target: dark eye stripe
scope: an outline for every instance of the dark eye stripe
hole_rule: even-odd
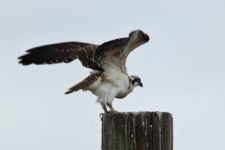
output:
[[[136,82],[140,83],[141,82],[140,78],[136,78],[133,80],[133,84]]]
[[[134,80],[139,81],[140,81],[140,78],[137,78]]]

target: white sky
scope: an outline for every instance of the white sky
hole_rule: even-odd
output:
[[[150,42],[140,47],[128,58],[127,66],[129,74],[135,74],[141,77],[145,88],[138,88],[130,95],[121,101],[114,101],[114,107],[120,111],[167,111],[172,113],[174,117],[174,150],[200,150],[225,149],[224,139],[225,135],[225,13],[225,0],[175,0],[165,1],[141,0],[134,2],[126,0],[103,1],[51,0],[23,0],[17,1],[7,0],[0,0],[0,48],[1,52],[0,59],[1,76],[0,81],[0,150],[62,150],[87,149],[100,150],[101,146],[101,123],[99,118],[102,108],[95,103],[96,97],[88,93],[79,92],[67,96],[63,95],[67,89],[87,76],[89,70],[82,67],[78,61],[68,64],[36,66],[34,65],[26,67],[17,64],[17,57],[23,54],[27,49],[44,44],[67,41],[80,41],[100,44],[111,39],[128,36],[129,32],[135,29],[140,29],[149,34],[151,38]]]

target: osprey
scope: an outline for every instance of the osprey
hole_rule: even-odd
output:
[[[70,88],[65,94],[67,94],[81,90],[87,91],[88,90],[98,97],[97,100],[101,105],[105,112],[108,112],[107,105],[111,112],[116,112],[112,105],[114,98],[123,98],[133,91],[134,88],[138,86],[143,86],[141,79],[137,76],[133,75],[129,76],[125,65],[127,57],[134,49],[143,44],[149,41],[149,36],[140,30],[131,31],[128,37],[112,40],[99,45],[92,44],[80,42],[68,42],[52,44],[33,48],[26,51],[26,54],[18,58],[20,63],[24,65],[37,64],[45,64],[68,63],[74,60],[79,59],[82,65],[93,70],[87,78]]]

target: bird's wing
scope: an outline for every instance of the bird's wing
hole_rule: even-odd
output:
[[[112,65],[110,64],[116,65],[121,71],[126,73],[127,72],[125,64],[127,59],[127,56],[137,47],[149,41],[149,36],[142,31],[138,30],[131,32],[128,37],[124,38],[121,38],[106,42],[96,48],[95,55],[94,57],[95,61],[102,65],[102,67],[105,71],[106,70],[109,68],[107,67]]]
[[[127,58],[128,52],[126,55],[124,52],[125,49],[124,49],[127,45],[129,41],[129,38],[120,38],[118,39],[113,40],[103,43],[102,45],[98,46],[95,52],[95,56],[94,57],[95,61],[102,65],[102,68],[105,69],[106,69],[104,65],[109,63],[113,63],[117,65],[118,67],[122,68],[122,66],[125,66],[126,56]]]
[[[33,48],[28,50],[26,54],[18,58],[20,63],[24,65],[37,64],[51,64],[60,63],[65,62],[63,63],[68,63],[76,59],[79,59],[83,65],[83,66],[96,70],[102,71],[103,69],[95,62],[94,61],[94,55],[95,51],[98,46],[93,44],[77,42],[66,42],[62,43],[59,43],[47,45],[42,46]]]
[[[76,91],[80,90],[84,90],[86,91],[89,87],[89,86],[95,82],[96,81],[100,79],[98,78],[103,78],[103,73],[101,72],[96,72],[98,73],[94,73],[90,75],[82,81],[78,83],[72,87],[68,89],[68,91],[64,94],[69,94]]]

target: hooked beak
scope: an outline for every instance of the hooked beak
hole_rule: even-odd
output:
[[[150,38],[146,33],[144,39],[147,43],[149,41],[150,39]]]
[[[143,83],[141,81],[139,84],[140,87],[143,87]]]

